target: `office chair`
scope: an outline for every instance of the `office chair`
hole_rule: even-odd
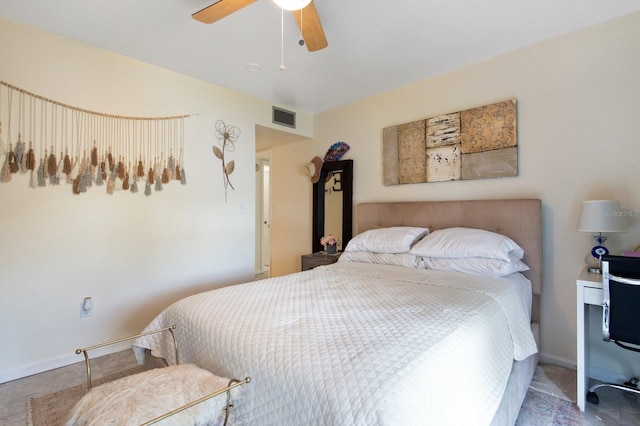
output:
[[[607,255],[602,257],[603,301],[603,320],[602,324],[603,340],[612,341],[622,348],[640,353],[640,347],[632,345],[640,345],[640,321],[637,317],[637,311],[640,304],[640,258]],[[601,387],[610,387],[640,395],[640,390],[637,386],[639,379],[635,377],[623,384],[601,383],[590,387],[587,396],[587,401],[595,404],[599,404],[599,398],[595,391]]]

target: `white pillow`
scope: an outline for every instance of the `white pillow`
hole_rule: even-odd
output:
[[[386,253],[356,252],[344,252],[339,258],[338,262],[346,262],[369,263],[400,266],[423,269],[425,268],[421,258],[412,255],[408,253],[400,253],[396,254]]]
[[[456,258],[424,258],[423,256],[422,260],[427,269],[453,271],[497,277],[509,275],[516,272],[522,272],[530,269],[525,263],[518,259],[514,258],[508,261],[478,257]]]
[[[388,227],[390,228],[371,229],[355,236],[347,245],[344,252],[362,252],[385,253],[404,253],[409,252],[409,250],[414,243],[424,237],[429,232],[428,228],[414,227]]]
[[[479,229],[457,227],[439,230],[432,232],[412,247],[410,253],[420,257],[443,258],[481,257],[509,261],[513,258],[522,259],[524,252],[522,248],[509,238],[503,235],[488,231]]]

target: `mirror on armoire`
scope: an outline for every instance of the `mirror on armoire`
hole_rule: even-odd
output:
[[[353,187],[353,160],[343,160],[323,163],[319,179],[313,186],[313,213],[312,236],[312,249],[314,253],[325,249],[320,242],[321,238],[330,233],[335,234],[340,241],[338,249],[342,251],[352,236],[352,209]]]

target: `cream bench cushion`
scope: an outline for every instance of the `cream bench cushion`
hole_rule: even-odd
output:
[[[181,364],[146,371],[103,384],[92,389],[75,405],[70,414],[67,425],[139,425],[228,386],[230,379],[217,376],[192,364]],[[176,414],[158,424],[201,425],[221,425],[224,421],[223,409],[226,405],[226,395],[222,394]],[[239,396],[239,389],[235,388],[230,391],[232,401]]]

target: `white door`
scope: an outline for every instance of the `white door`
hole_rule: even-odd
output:
[[[262,271],[268,274],[270,267],[270,175],[270,164],[269,159],[261,159],[262,179],[262,210],[261,214],[262,218],[262,223],[261,227],[262,235],[261,242],[262,250],[261,260],[262,258]]]
[[[256,157],[256,163],[255,220],[255,266],[257,278],[264,278],[270,276],[270,208],[270,157],[267,155]]]

